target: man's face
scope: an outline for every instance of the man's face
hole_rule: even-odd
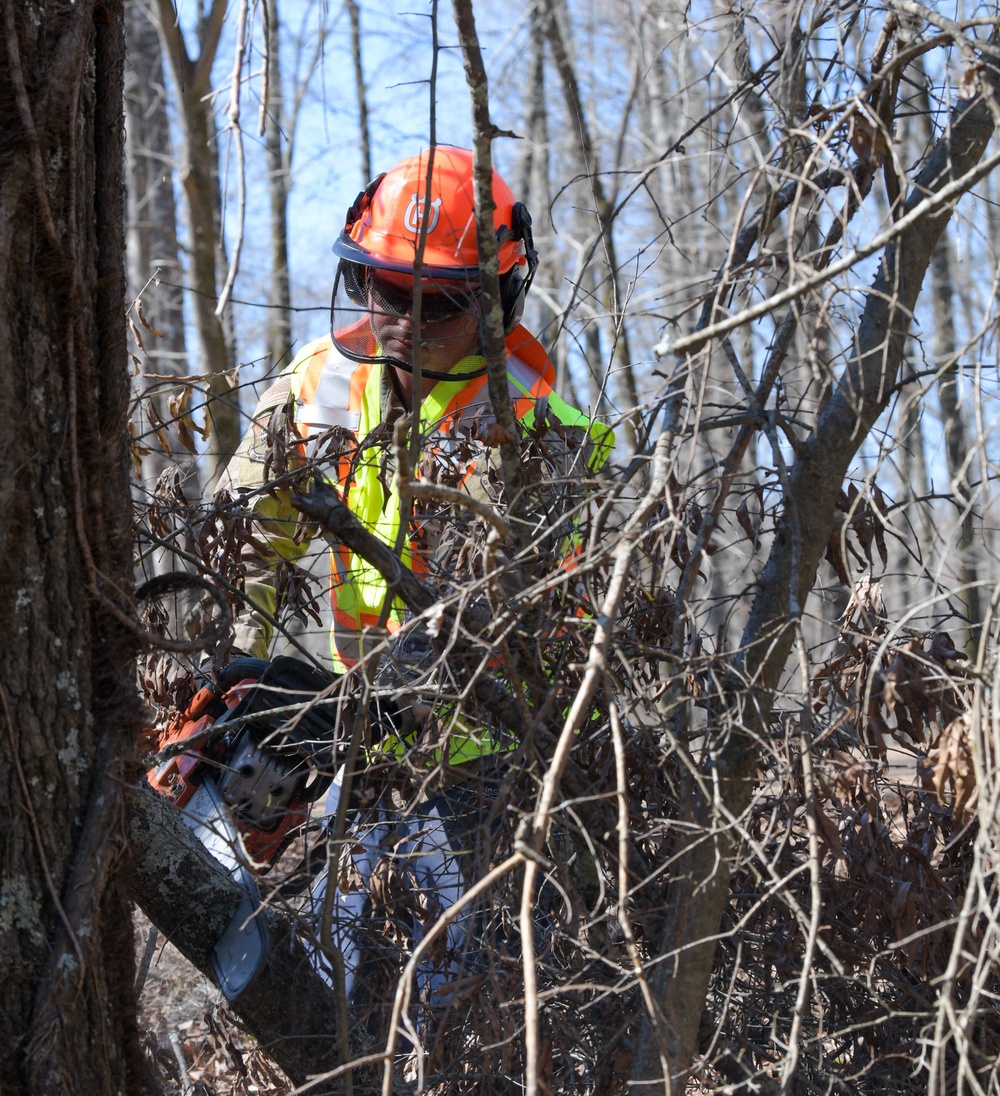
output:
[[[414,277],[387,270],[371,269],[368,276],[367,294],[373,332],[384,354],[412,364],[415,340],[419,339],[421,367],[438,372],[446,372],[463,358],[478,351],[480,347],[480,310],[477,292],[470,291],[470,287],[459,282],[423,280],[419,329],[413,313]]]

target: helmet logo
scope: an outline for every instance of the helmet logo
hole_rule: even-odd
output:
[[[426,215],[426,202],[420,199],[418,193],[412,193],[404,214],[404,225],[410,231],[416,233],[420,230],[422,222]],[[428,234],[433,232],[438,222],[442,198],[438,197],[431,204],[431,213],[429,222],[426,230]]]

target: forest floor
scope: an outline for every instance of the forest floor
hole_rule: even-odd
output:
[[[138,1000],[140,1033],[147,1053],[162,1084],[162,1096],[249,1096],[253,1094],[284,1096],[292,1091],[292,1084],[239,1026],[227,1008],[224,995],[160,934],[156,933],[152,958]],[[153,927],[140,910],[135,912],[137,963],[142,960]]]

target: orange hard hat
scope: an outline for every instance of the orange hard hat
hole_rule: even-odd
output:
[[[333,249],[338,258],[365,266],[412,273],[422,230],[426,232],[421,268],[422,278],[479,281],[472,152],[451,146],[436,146],[428,180],[429,150],[408,158],[375,179],[360,194],[348,212],[344,228]],[[493,172],[494,223],[499,244],[499,275],[527,262],[531,274],[538,260],[531,247],[530,216],[497,171]]]

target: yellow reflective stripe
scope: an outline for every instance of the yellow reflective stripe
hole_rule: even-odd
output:
[[[549,410],[563,427],[579,427],[589,435],[593,449],[588,464],[592,471],[599,469],[609,457],[614,443],[614,434],[611,428],[568,404],[531,369],[514,356],[508,360],[508,375],[515,386],[525,398],[525,408],[519,419],[529,431],[534,425],[534,412],[537,401],[542,398],[547,399]]]
[[[517,748],[518,744],[514,739],[497,744],[488,733],[477,732],[466,723],[455,718],[447,734],[448,751],[447,763],[452,766],[494,755],[509,752]],[[400,759],[405,758],[416,746],[416,741],[408,741],[393,733],[384,737],[372,752]],[[424,764],[430,769],[443,763],[444,756],[438,747],[424,760]]]

